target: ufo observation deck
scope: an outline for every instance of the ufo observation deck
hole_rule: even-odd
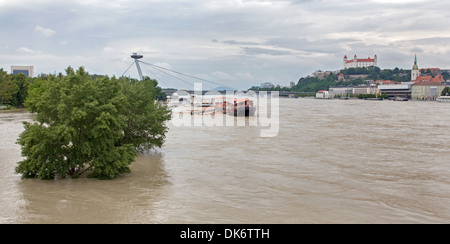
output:
[[[131,56],[131,58],[136,59],[142,59],[143,57],[143,55],[138,55],[137,53],[133,53]]]

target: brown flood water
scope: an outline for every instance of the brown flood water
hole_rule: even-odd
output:
[[[280,99],[280,132],[275,138],[261,138],[259,127],[171,127],[164,147],[139,156],[132,166],[132,173],[111,181],[81,178],[49,181],[23,180],[13,172],[17,162],[21,160],[20,147],[14,143],[23,128],[22,121],[31,119],[31,115],[23,113],[0,113],[0,223],[270,223],[450,223],[450,105],[433,102],[353,101],[300,99]]]

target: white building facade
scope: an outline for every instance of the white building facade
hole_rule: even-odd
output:
[[[347,55],[345,55],[343,61],[343,63],[344,69],[353,68],[359,68],[366,67],[377,66],[377,55],[374,56],[374,58],[370,58],[370,57],[366,59],[358,59],[356,55],[355,55],[353,59],[348,59]]]

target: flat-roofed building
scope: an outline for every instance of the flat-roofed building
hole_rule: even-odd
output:
[[[351,87],[330,87],[329,89],[330,95],[335,96],[336,96],[346,97],[352,94],[353,88]]]
[[[17,75],[19,74],[23,74],[27,77],[33,78],[34,76],[34,66],[11,66],[11,74]]]
[[[378,90],[376,86],[356,86],[352,88],[352,93],[355,95],[361,95],[376,94]]]
[[[379,85],[378,88],[379,93],[388,95],[388,99],[394,99],[397,97],[399,97],[411,99],[411,84],[394,84],[390,85]]]

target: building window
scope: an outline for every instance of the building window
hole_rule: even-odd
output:
[[[430,87],[430,96],[436,97],[438,92],[437,91],[437,87]]]

